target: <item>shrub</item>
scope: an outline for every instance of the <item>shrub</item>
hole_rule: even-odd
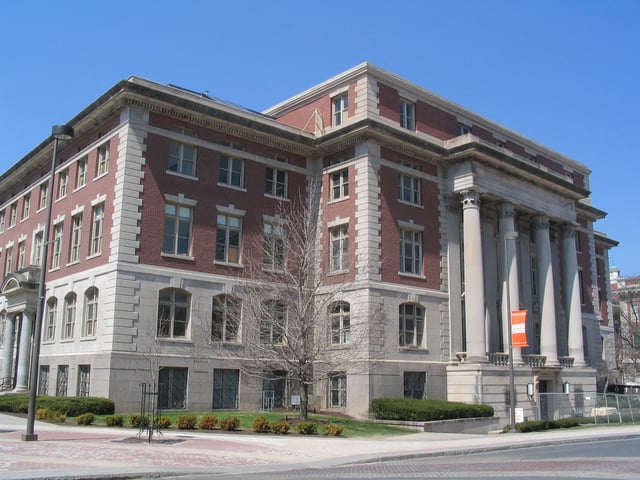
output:
[[[235,417],[229,417],[221,420],[220,421],[220,426],[222,430],[229,431],[234,431],[238,429],[240,425],[240,421],[239,418]]]
[[[329,424],[324,425],[323,429],[323,433],[328,436],[337,436],[341,435],[344,430],[344,427],[339,425],[329,423]]]
[[[264,416],[260,415],[254,418],[252,427],[254,432],[259,433],[269,433],[271,430],[270,425],[268,419]]]
[[[139,414],[131,414],[128,418],[129,423],[132,427],[137,428],[145,428],[149,426],[149,417],[145,415],[146,416],[142,416]]]
[[[306,421],[308,422],[303,422],[299,423],[296,427],[296,429],[300,434],[309,435],[316,434],[318,429],[318,424],[314,422]]]
[[[159,429],[166,429],[170,427],[171,426],[171,422],[169,418],[167,417],[158,417],[154,420],[155,424],[154,426],[158,428]]]
[[[275,421],[271,423],[271,431],[275,434],[287,434],[291,426],[289,422],[285,421]]]
[[[79,425],[92,425],[95,420],[95,415],[92,413],[85,413],[87,414],[83,414],[76,417],[76,423]]]
[[[44,408],[37,408],[36,411],[35,415],[36,419],[41,420],[46,420],[49,413],[49,410]]]
[[[106,415],[113,414],[115,409],[114,403],[111,399],[96,397],[65,397],[37,396],[36,401],[36,407],[64,413],[65,415],[76,417],[85,413],[93,413],[97,415]],[[0,411],[15,413],[27,413],[28,409],[29,398],[29,394],[17,394],[0,396]]]
[[[575,418],[564,418],[566,419],[554,420],[528,421],[519,423],[515,425],[516,430],[521,433],[525,433],[537,431],[541,431],[553,429],[578,427],[581,423]],[[505,431],[509,431],[510,426],[505,427]]]
[[[53,411],[48,411],[46,418],[46,421],[52,423],[63,423],[65,422],[67,417],[64,413]]]
[[[194,415],[180,415],[177,420],[177,425],[178,429],[185,430],[191,430],[196,428],[197,420]]]
[[[203,416],[200,422],[199,427],[201,429],[212,430],[216,427],[218,423],[218,419],[216,416],[210,415],[206,415],[204,416]]]
[[[124,416],[122,415],[111,415],[104,418],[106,425],[111,427],[112,426],[122,427],[124,424]]]
[[[458,402],[449,402],[438,400],[422,400],[406,398],[381,398],[379,399],[374,399],[371,404],[371,411],[376,419],[410,421],[428,421],[463,418],[486,417],[492,417],[494,413],[493,407],[486,405],[466,404]]]

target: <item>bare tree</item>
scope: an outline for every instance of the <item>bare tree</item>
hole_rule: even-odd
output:
[[[317,188],[313,187],[307,200],[299,197],[284,205],[265,223],[263,234],[246,240],[243,259],[243,277],[239,279],[232,296],[224,295],[214,302],[212,325],[212,342],[239,364],[243,374],[270,380],[285,379],[298,386],[300,397],[300,417],[306,419],[309,411],[309,395],[312,385],[327,378],[337,368],[344,369],[357,363],[357,355],[366,350],[357,347],[365,337],[359,332],[360,326],[352,320],[349,305],[340,298],[346,285],[327,273],[331,270],[321,256],[322,222],[318,219]],[[350,254],[347,240],[340,238],[322,243],[330,245],[329,262],[335,262],[348,271]],[[236,349],[224,349],[224,342],[235,338],[243,344],[242,354]]]
[[[618,295],[618,301],[614,307],[614,326],[616,347],[617,363],[617,367],[621,374],[623,382],[636,382],[638,377],[640,377],[640,320],[638,317],[638,306],[640,303],[640,292],[636,290],[632,290]]]

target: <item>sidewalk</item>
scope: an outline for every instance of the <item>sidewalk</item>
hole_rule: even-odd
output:
[[[588,428],[537,433],[480,435],[459,434],[417,433],[395,437],[351,438],[256,435],[236,433],[197,433],[169,430],[150,444],[137,437],[137,430],[129,428],[86,427],[36,422],[35,429],[39,441],[25,442],[20,439],[26,428],[26,419],[0,414],[0,479],[37,479],[143,477],[174,473],[205,473],[216,474],[269,471],[370,461],[517,448],[533,445],[588,441],[607,438],[640,437],[640,425]]]

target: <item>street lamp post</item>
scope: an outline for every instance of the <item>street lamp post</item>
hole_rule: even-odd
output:
[[[74,128],[64,125],[57,125],[52,127],[52,135],[54,139],[54,144],[47,190],[47,213],[44,228],[40,265],[40,274],[36,313],[31,354],[29,399],[26,432],[22,436],[22,441],[34,441],[39,438],[34,432],[36,402],[38,382],[41,333],[44,311],[46,268],[48,254],[49,234],[52,214],[54,181],[57,151],[59,140],[71,140],[74,135]]]
[[[509,382],[510,422],[510,431],[515,433],[515,394],[514,375],[513,346],[512,317],[510,301],[510,264],[513,258],[509,255],[508,246],[508,240],[515,240],[519,237],[517,232],[510,232],[505,234],[504,239],[504,277],[506,284],[505,292],[506,300],[506,312],[508,319],[508,329],[509,371]]]

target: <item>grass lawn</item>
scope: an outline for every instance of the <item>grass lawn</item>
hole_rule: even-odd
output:
[[[240,421],[240,430],[246,433],[253,433],[252,427],[254,419],[259,416],[264,416],[270,422],[287,419],[292,424],[291,433],[295,433],[295,423],[300,421],[296,412],[258,412],[236,411],[194,412],[161,412],[160,416],[168,418],[171,422],[170,431],[177,431],[178,418],[187,415],[197,416],[197,424],[204,415],[213,415],[219,420],[230,417],[237,417]],[[416,432],[415,430],[373,423],[354,419],[347,417],[324,414],[309,414],[309,421],[315,421],[321,424],[332,423],[344,427],[342,437],[357,437],[403,435]],[[105,415],[96,415],[94,425],[106,426]],[[75,418],[68,418],[66,422],[75,423]],[[125,417],[125,426],[130,426]],[[213,431],[220,432],[219,428]]]

